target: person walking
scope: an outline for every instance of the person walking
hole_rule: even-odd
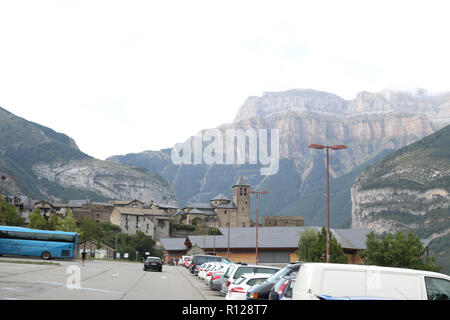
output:
[[[84,266],[85,265],[86,255],[87,254],[85,250],[83,250],[82,255],[82,265]]]

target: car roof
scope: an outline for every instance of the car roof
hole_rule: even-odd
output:
[[[274,274],[262,273],[245,273],[240,276],[248,279],[257,278],[269,277],[273,275]]]
[[[272,266],[262,265],[246,265],[248,264],[242,265],[239,264],[236,266],[241,267],[249,267],[266,268],[275,269],[280,270],[282,268]]]
[[[148,257],[147,258],[147,259],[151,258],[156,259],[162,259],[159,257],[150,256]]]

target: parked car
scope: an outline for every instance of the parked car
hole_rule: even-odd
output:
[[[198,272],[198,266],[199,266],[204,263],[211,262],[219,262],[230,263],[232,262],[228,259],[220,256],[210,255],[203,255],[197,254],[193,256],[190,264],[189,269],[192,274],[197,274]]]
[[[387,299],[379,297],[372,297],[362,296],[364,297],[358,296],[353,296],[337,297],[326,295],[316,295],[316,297],[320,300],[393,300],[391,299]]]
[[[227,264],[221,263],[215,263],[212,267],[208,269],[204,278],[204,283],[209,287],[210,282],[214,274],[224,273],[226,268]]]
[[[184,267],[187,268],[187,266],[188,262],[192,259],[191,258],[190,256],[183,256],[183,262],[180,264]]]
[[[162,263],[161,258],[157,257],[147,257],[146,261],[145,259],[143,270],[145,271],[150,270],[155,270],[161,272],[162,272]]]
[[[233,263],[231,264],[227,264],[225,268],[222,270],[213,273],[210,283],[210,289],[214,291],[221,291],[222,287],[222,283],[224,278],[224,276],[227,272],[231,272],[231,270],[237,265]]]
[[[198,265],[198,270],[197,275],[199,279],[204,279],[205,276],[207,271],[209,270],[209,268],[213,266],[213,263],[205,263],[199,266]]]
[[[190,263],[191,265],[192,258],[187,258],[186,262],[185,263],[185,268],[189,269],[190,267]]]
[[[246,300],[246,295],[248,290],[253,286],[269,278],[272,274],[257,273],[255,274],[244,274],[240,277],[232,284],[228,287],[228,291],[225,297],[227,301],[228,300]]]
[[[179,260],[179,265],[184,266],[184,265],[187,260],[187,258],[190,258],[190,256],[183,255]]]
[[[272,295],[272,300],[278,300],[277,293],[271,290],[277,282],[284,276],[287,276],[297,272],[302,264],[302,262],[295,262],[297,263],[292,263],[285,266],[271,277],[265,281],[259,284],[254,286],[248,291],[247,298],[249,300],[268,300],[270,295]]]
[[[296,276],[291,276],[293,277],[287,277],[289,278],[287,282],[286,284],[285,282],[284,290],[282,287],[279,291],[279,300],[292,300],[293,293],[293,289],[295,285],[296,280]]]
[[[268,266],[258,265],[237,264],[230,272],[227,271],[224,275],[222,284],[221,293],[224,297],[227,293],[229,285],[235,282],[242,274],[247,273],[264,273],[273,274],[279,271],[281,268]]]
[[[318,299],[318,296],[325,295],[337,297],[365,297],[401,300],[405,299],[412,300],[434,300],[449,299],[450,295],[450,276],[439,273],[420,270],[386,267],[362,265],[323,263],[304,263],[298,272],[293,294],[293,300],[312,299]]]

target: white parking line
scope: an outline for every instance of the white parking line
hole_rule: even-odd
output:
[[[89,288],[85,287],[81,287],[78,289],[70,289],[68,288],[70,290],[83,290],[100,292],[114,294],[121,295],[125,294],[123,292],[106,290],[105,289]],[[67,287],[66,284],[57,282],[43,281],[38,281],[34,283],[38,283],[47,284],[59,286],[67,288]]]
[[[23,292],[26,291],[22,288],[18,287],[1,287],[0,290],[14,291],[19,292]]]

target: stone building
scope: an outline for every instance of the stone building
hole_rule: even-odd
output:
[[[164,214],[155,214],[154,210],[141,208],[119,207],[115,207],[110,217],[110,223],[120,226],[122,232],[132,235],[136,234],[137,231],[142,231],[145,235],[153,237],[151,239],[158,240],[164,237],[168,237],[170,232],[170,222],[171,218]]]
[[[248,227],[252,225],[250,217],[250,186],[245,181],[244,177],[240,176],[233,187],[233,201],[221,194],[218,195],[209,201],[209,203],[190,203],[182,210],[185,213],[177,212],[173,215],[179,220],[186,224],[200,224],[212,227],[225,227],[229,225],[232,227]]]
[[[73,212],[76,220],[79,221],[83,218],[94,220],[98,222],[110,222],[110,218],[113,211],[116,207],[139,208],[143,207],[144,203],[138,200],[134,199],[135,200],[114,200],[107,202],[92,202],[88,200],[79,204],[79,206],[73,208]]]
[[[139,208],[143,208],[144,204],[143,202],[136,199],[132,200],[114,200],[108,201],[115,207],[124,207]]]
[[[291,227],[302,226],[304,225],[304,221],[302,217],[300,216],[263,216],[262,219],[262,226],[265,227],[284,226]]]

